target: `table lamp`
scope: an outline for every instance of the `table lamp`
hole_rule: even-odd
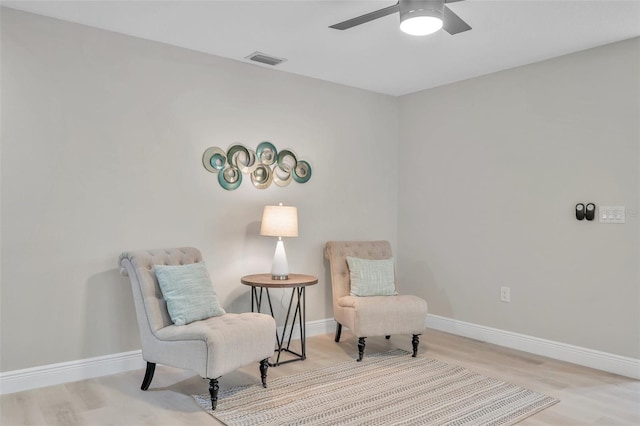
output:
[[[288,279],[289,271],[284,244],[281,237],[298,237],[297,207],[283,206],[281,202],[278,206],[268,205],[264,207],[261,226],[260,235],[267,236],[274,236],[278,237],[271,270],[272,279],[277,280],[284,280]]]

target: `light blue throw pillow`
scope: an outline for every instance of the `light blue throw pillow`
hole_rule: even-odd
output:
[[[155,265],[154,270],[163,295],[167,303],[167,309],[172,320],[175,325],[184,325],[199,320],[222,315],[226,313],[220,306],[208,273],[203,262],[184,265]]]
[[[363,259],[347,256],[346,260],[349,266],[352,296],[384,296],[397,295],[395,288],[394,264],[393,259],[383,259],[379,260]]]

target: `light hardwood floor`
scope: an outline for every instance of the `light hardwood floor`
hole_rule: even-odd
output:
[[[561,402],[523,421],[520,425],[640,425],[640,381],[635,380],[432,330],[428,330],[421,338],[419,356],[434,358],[558,398]],[[145,371],[141,370],[1,396],[0,398],[0,424],[4,426],[33,425],[215,425],[221,424],[200,408],[189,395],[208,392],[208,382],[190,372],[158,365],[150,390],[145,392],[138,390]],[[345,330],[340,344],[334,343],[331,334],[307,338],[307,360],[269,368],[269,379],[352,359],[357,352],[356,340]],[[410,336],[393,336],[390,340],[369,337],[365,354],[397,348],[411,350]],[[221,388],[260,382],[257,364],[239,370],[220,379]]]

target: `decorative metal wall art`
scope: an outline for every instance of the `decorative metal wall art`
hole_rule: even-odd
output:
[[[293,180],[299,183],[306,183],[311,177],[312,170],[309,162],[298,159],[292,150],[284,149],[279,152],[272,143],[266,141],[259,144],[255,151],[238,144],[231,145],[226,152],[218,147],[211,147],[205,150],[202,158],[205,169],[212,173],[217,174],[219,183],[225,190],[235,190],[241,185],[244,173],[250,175],[252,184],[259,189],[267,189],[272,182],[281,187],[286,186]]]

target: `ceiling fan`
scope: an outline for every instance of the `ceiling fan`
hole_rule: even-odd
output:
[[[368,13],[339,23],[328,27],[340,30],[348,29],[394,13],[399,12],[400,18],[400,29],[404,32],[413,35],[425,35],[430,34],[442,28],[452,35],[469,30],[472,28],[457,15],[448,8],[445,4],[463,0],[399,0],[396,4],[391,6]]]

